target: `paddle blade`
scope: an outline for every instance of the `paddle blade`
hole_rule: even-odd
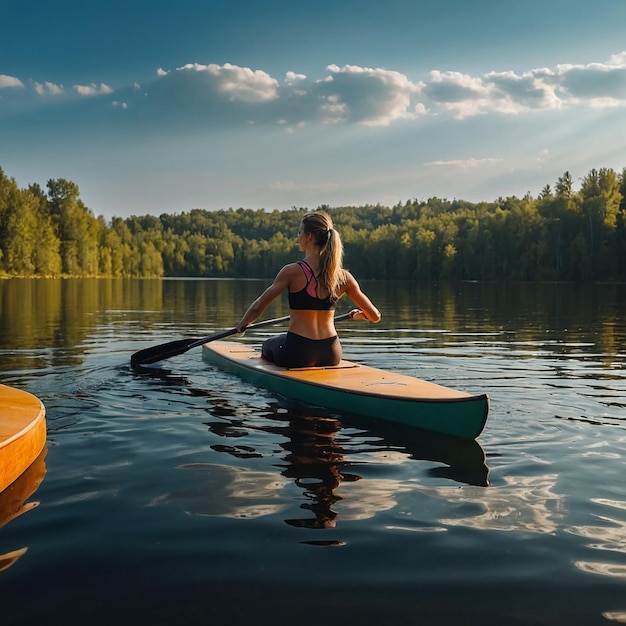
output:
[[[134,369],[140,366],[156,362],[186,352],[192,348],[196,347],[208,342],[221,339],[237,333],[237,330],[234,328],[229,330],[223,331],[207,337],[182,339],[169,342],[141,350],[131,355],[130,363],[132,368]]]
[[[184,353],[192,347],[196,340],[195,338],[172,341],[168,343],[150,347],[139,351],[132,355],[130,361],[131,367],[135,368],[139,366],[156,362],[167,358],[173,356]]]

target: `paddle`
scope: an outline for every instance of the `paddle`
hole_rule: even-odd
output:
[[[221,339],[238,333],[235,327],[212,335],[200,338],[192,338],[176,340],[141,350],[132,355],[130,361],[131,367],[134,369],[140,366],[152,363],[174,356],[184,353],[193,348],[212,341]],[[290,320],[289,316],[277,318],[251,324],[245,329],[247,330],[284,322]],[[350,317],[350,312],[342,315],[335,317],[335,321],[339,321]]]

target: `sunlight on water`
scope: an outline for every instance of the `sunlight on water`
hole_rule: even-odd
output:
[[[319,624],[320,614],[352,624],[411,623],[585,624],[626,623],[626,501],[624,494],[626,427],[626,286],[441,285],[363,284],[385,315],[378,326],[348,322],[338,324],[346,358],[474,393],[489,392],[491,403],[488,423],[478,441],[465,441],[296,404],[204,364],[198,348],[136,373],[128,367],[133,351],[184,336],[204,336],[228,328],[264,285],[264,281],[54,281],[47,283],[0,281],[1,314],[0,361],[4,383],[36,393],[47,405],[48,452],[0,498],[0,588],[4,626],[45,620],[46,624],[173,623],[252,623]],[[264,328],[236,340],[255,345],[281,328]],[[284,305],[266,313],[267,318],[285,315]]]

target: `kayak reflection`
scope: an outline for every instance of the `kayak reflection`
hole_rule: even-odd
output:
[[[184,393],[207,398],[210,420],[205,422],[214,439],[210,446],[213,451],[236,458],[237,463],[192,463],[181,465],[180,469],[193,470],[197,479],[185,481],[187,488],[181,492],[165,494],[158,501],[176,502],[191,514],[243,518],[257,517],[261,515],[282,515],[286,525],[314,529],[334,528],[341,521],[365,519],[397,506],[399,494],[426,487],[425,482],[444,487],[451,481],[479,487],[489,486],[489,474],[484,451],[478,442],[365,417],[337,415],[322,409],[312,413],[310,408],[285,399],[264,401],[259,408],[257,395],[199,387],[184,377],[167,371],[144,368],[140,375],[150,377],[158,385],[180,386]],[[370,469],[373,464],[392,466],[383,478],[372,478]],[[409,472],[416,478],[407,481],[406,463],[425,461]],[[301,492],[294,496],[293,485]]]
[[[18,517],[37,507],[39,503],[35,501],[27,501],[34,494],[46,475],[45,457],[48,449],[45,447],[29,467],[10,485],[0,493],[0,529]],[[28,550],[27,546],[0,555],[0,572],[9,568]]]
[[[411,460],[433,461],[439,465],[426,470],[426,475],[447,479],[466,484],[487,487],[489,473],[483,449],[475,440],[466,440],[389,423],[374,423],[359,419],[360,427],[332,416],[304,413],[284,403],[277,403],[271,412],[256,414],[245,421],[235,417],[229,422],[222,404],[220,412],[220,421],[208,422],[209,431],[224,437],[244,437],[249,430],[259,430],[280,435],[285,439],[280,445],[285,453],[278,465],[282,468],[281,475],[292,480],[302,491],[303,501],[299,508],[312,514],[285,519],[286,523],[293,526],[314,529],[334,528],[338,520],[363,519],[392,508],[397,504],[397,494],[407,490],[400,480],[368,480],[359,488],[345,489],[347,483],[356,483],[362,479],[358,469],[369,458],[376,462],[401,463]],[[252,446],[215,444],[212,449],[241,458],[261,456]]]

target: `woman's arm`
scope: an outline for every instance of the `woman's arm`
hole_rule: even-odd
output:
[[[290,278],[292,274],[292,267],[288,264],[280,270],[273,282],[249,307],[236,326],[237,332],[241,333],[249,325],[257,319],[262,314],[266,307],[286,289],[289,287]]]
[[[364,294],[355,278],[350,273],[346,271],[346,275],[347,279],[345,288],[345,292],[348,296],[359,309],[350,312],[352,319],[361,319],[369,321],[373,323],[378,323],[381,319],[381,314],[368,297]]]

